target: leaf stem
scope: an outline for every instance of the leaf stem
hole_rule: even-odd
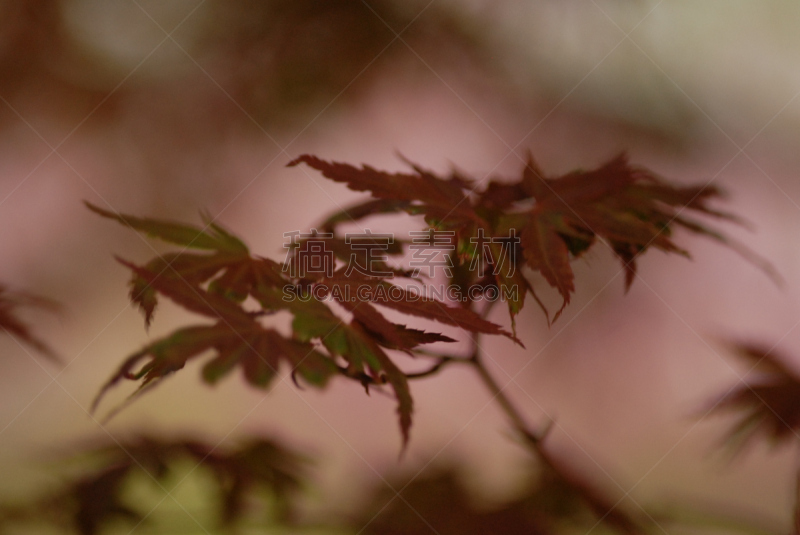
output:
[[[484,363],[479,350],[476,349],[469,361],[473,366],[484,384],[487,388],[495,401],[499,404],[503,411],[511,422],[516,431],[520,433],[527,442],[534,443],[539,443],[544,437],[546,432],[537,435],[531,431],[520,413],[512,403],[501,387],[489,372]],[[535,453],[539,453],[538,446]]]

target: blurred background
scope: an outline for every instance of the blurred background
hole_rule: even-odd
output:
[[[558,0],[445,0],[396,2],[392,0],[129,0],[4,0],[0,10],[0,282],[57,300],[65,309],[59,316],[26,310],[23,315],[66,362],[56,366],[6,337],[0,338],[0,497],[22,496],[58,483],[58,475],[41,461],[87,437],[122,438],[135,431],[199,434],[221,444],[253,432],[274,434],[317,458],[316,492],[307,499],[311,510],[348,510],[389,470],[421,475],[441,461],[454,459],[468,466],[468,486],[489,502],[511,496],[524,482],[527,453],[512,440],[503,416],[466,370],[452,369],[412,385],[417,407],[410,448],[401,462],[393,401],[338,380],[322,393],[279,382],[267,393],[243,388],[239,377],[230,377],[213,389],[200,385],[198,367],[191,366],[105,424],[87,413],[94,394],[125,356],[190,319],[164,302],[148,332],[127,298],[128,273],[111,255],[142,263],[166,248],[88,212],[81,200],[124,213],[199,223],[198,210],[206,210],[263,256],[283,259],[283,232],[308,230],[324,215],[363,197],[307,169],[284,166],[301,153],[394,171],[405,167],[398,154],[439,173],[455,167],[476,179],[519,176],[528,150],[549,175],[597,166],[624,149],[634,162],[680,183],[715,183],[730,195],[719,207],[745,217],[753,228],[724,227],[725,232],[771,261],[787,282],[780,288],[729,248],[683,236],[692,261],[651,251],[642,258],[639,278],[625,296],[619,266],[601,245],[575,264],[578,295],[552,329],[531,305],[516,322],[525,351],[504,340],[485,341],[494,374],[534,425],[556,421],[548,441],[589,479],[632,511],[735,510],[785,532],[792,519],[795,462],[792,450],[755,449],[733,460],[717,448],[730,419],[703,416],[710,402],[736,384],[747,368],[728,356],[720,338],[761,339],[800,356],[800,247],[800,183],[795,176],[800,162],[800,4],[790,0]],[[369,228],[383,231],[407,228],[376,219]],[[499,306],[493,320],[508,323]]]

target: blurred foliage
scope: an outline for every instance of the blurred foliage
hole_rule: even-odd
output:
[[[756,439],[766,440],[774,445],[796,442],[800,428],[800,372],[793,370],[789,364],[792,360],[787,356],[765,345],[751,342],[740,342],[733,345],[734,352],[751,367],[741,381],[716,401],[712,409],[718,411],[725,411],[737,413],[737,422],[731,430],[727,438],[728,445],[736,449],[743,448]],[[756,377],[750,378],[751,373]]]
[[[359,0],[280,0],[262,1],[242,0],[101,2],[94,0],[23,0],[0,2],[0,142],[42,150],[41,138],[53,148],[69,140],[72,148],[86,148],[94,157],[93,164],[110,166],[94,179],[70,156],[66,156],[87,182],[111,177],[119,189],[135,187],[135,194],[172,213],[207,203],[209,198],[236,186],[238,159],[231,159],[252,141],[270,158],[325,114],[326,119],[361,102],[378,81],[394,79],[409,83],[432,75],[426,64],[442,75],[455,71],[491,80],[500,74],[489,60],[481,22],[441,5],[378,0],[363,2]],[[0,179],[18,182],[18,176],[5,176]]]
[[[391,477],[370,489],[349,513],[339,510],[308,511],[303,500],[311,493],[310,458],[275,440],[256,436],[243,437],[238,446],[224,448],[199,439],[174,439],[141,434],[121,442],[83,445],[56,463],[56,472],[60,472],[61,485],[37,498],[0,501],[0,533],[74,533],[78,535],[103,535],[115,533],[280,533],[413,535],[424,533],[443,535],[540,535],[618,531],[625,532],[620,527],[601,523],[585,497],[564,481],[561,475],[542,464],[524,466],[520,471],[527,482],[520,491],[502,500],[488,499],[466,486],[468,467],[447,460],[412,476]],[[720,529],[761,535],[775,532],[734,517],[734,511],[710,514],[685,507],[663,516],[642,512],[650,521],[639,524],[633,533],[659,533],[676,528]],[[174,500],[178,510],[159,507],[168,499]],[[193,487],[187,501],[183,487]],[[178,512],[183,521],[172,516]]]
[[[29,326],[19,317],[18,311],[19,307],[32,307],[55,311],[60,308],[57,304],[46,298],[25,292],[11,291],[0,283],[0,328],[6,334],[11,336],[19,342],[23,343],[52,360],[59,360],[55,352],[43,341],[32,333]]]
[[[248,510],[257,502],[270,504],[267,523],[289,524],[295,520],[294,504],[304,483],[308,460],[278,442],[253,436],[235,448],[224,448],[196,439],[172,440],[147,436],[140,436],[129,441],[83,448],[72,457],[73,462],[93,465],[66,479],[60,488],[30,502],[0,507],[0,534],[20,524],[49,523],[82,535],[106,534],[108,526],[116,526],[119,520],[125,520],[129,530],[146,521],[153,511],[142,507],[139,500],[131,498],[131,490],[137,481],[153,482],[157,493],[166,495],[176,490],[164,487],[179,463],[189,461],[192,468],[210,473],[216,503],[208,505],[217,510],[217,525],[227,529],[248,519]]]
[[[228,93],[234,102],[261,123],[290,123],[310,112],[314,116],[334,100],[346,101],[359,94],[357,90],[337,99],[353,82],[356,90],[409,51],[403,42],[424,53],[427,59],[446,69],[456,54],[481,63],[482,49],[479,27],[454,11],[413,2],[334,0],[322,2],[304,0],[176,2],[166,8],[146,2],[107,5],[89,0],[25,0],[0,3],[0,92],[9,102],[43,89],[58,99],[49,106],[87,113],[134,70],[146,73],[116,90],[101,115],[106,119],[118,119],[126,104],[136,103],[131,94],[139,92],[173,100],[198,91],[209,79]],[[245,122],[249,119],[234,106],[215,107],[214,113],[226,112],[228,121]],[[162,58],[158,51],[177,47],[174,57]]]
[[[398,479],[391,486],[399,492],[380,486],[350,516],[328,510],[323,521],[304,518],[296,512],[301,489],[307,488],[308,457],[297,453],[276,441],[259,437],[250,437],[237,447],[223,449],[197,439],[169,439],[143,435],[120,443],[93,445],[77,449],[63,466],[78,464],[82,468],[64,477],[61,487],[27,503],[0,505],[0,533],[10,533],[13,527],[49,524],[82,535],[94,535],[138,528],[141,522],[151,532],[169,532],[160,526],[159,512],[143,507],[141,496],[133,497],[132,489],[137,482],[154,483],[146,486],[149,494],[162,496],[174,494],[186,476],[173,486],[170,479],[188,460],[191,471],[205,472],[212,476],[203,480],[213,488],[202,507],[217,511],[217,527],[201,525],[202,529],[227,532],[239,525],[282,526],[293,531],[324,529],[336,532],[395,535],[426,533],[478,535],[527,533],[542,534],[575,528],[585,530],[593,526],[597,520],[573,488],[565,484],[559,475],[546,469],[530,471],[530,485],[514,499],[488,507],[463,485],[465,468],[453,465],[429,472],[425,477]],[[255,504],[270,504],[268,517],[256,521],[251,514]]]
[[[521,496],[506,502],[488,506],[468,491],[463,482],[463,469],[451,466],[417,479],[401,479],[392,483],[392,489],[401,489],[397,492],[384,488],[375,491],[371,501],[351,524],[354,530],[364,534],[407,535],[422,533],[437,533],[441,535],[540,534],[553,533],[568,526],[585,530],[593,526],[597,521],[584,506],[579,495],[556,474],[544,469],[538,476],[531,475],[532,484]]]
[[[441,67],[448,68],[442,60],[460,56],[477,61],[480,57],[480,34],[477,27],[453,11],[446,11],[435,5],[428,7],[419,2],[401,3],[390,0],[331,0],[323,2],[312,0],[282,0],[266,2],[249,0],[236,2],[219,1],[213,2],[211,21],[197,47],[200,56],[213,58],[213,63],[224,72],[223,79],[232,80],[232,96],[259,119],[285,120],[310,104],[319,112],[354,83],[356,91],[344,95],[346,101],[358,95],[361,88],[385,67],[410,54],[404,42]]]

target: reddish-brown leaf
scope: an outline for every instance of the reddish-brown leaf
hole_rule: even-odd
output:
[[[319,171],[326,177],[337,182],[345,183],[353,191],[370,191],[375,198],[398,202],[415,202],[420,204],[416,207],[412,205],[409,209],[412,213],[424,213],[428,219],[459,221],[479,220],[463,190],[471,190],[472,186],[462,178],[454,176],[446,181],[416,166],[412,166],[416,174],[386,173],[365,165],[359,168],[347,164],[335,162],[327,162],[311,155],[303,155],[286,164],[291,167],[303,163]]]
[[[444,335],[406,327],[389,321],[374,307],[367,302],[361,301],[354,302],[342,301],[341,303],[348,311],[352,312],[355,320],[382,346],[391,349],[398,349],[408,352],[420,344],[440,342],[455,342],[455,340]]]
[[[378,279],[345,278],[344,276],[338,276],[326,280],[326,284],[339,286],[345,289],[344,295],[361,296],[374,303],[414,316],[421,317],[461,328],[470,332],[498,335],[503,335],[522,345],[518,339],[498,325],[482,318],[472,310],[465,308],[449,306],[439,301],[412,293],[400,287]]]
[[[547,215],[541,215],[534,212],[531,216],[528,223],[521,233],[520,238],[525,258],[532,269],[540,271],[549,284],[557,289],[562,297],[563,301],[561,309],[555,314],[554,320],[558,317],[565,306],[569,303],[571,294],[574,290],[574,275],[569,262],[569,251],[567,245],[561,236],[554,230],[555,226],[547,221]]]
[[[672,242],[672,228],[676,225],[729,245],[728,241],[718,232],[682,217],[683,212],[692,211],[716,218],[735,220],[733,216],[708,208],[707,203],[721,194],[716,188],[709,186],[671,186],[648,171],[629,164],[625,155],[621,155],[595,170],[571,172],[559,178],[545,178],[528,164],[521,182],[527,192],[533,192],[536,202],[530,211],[521,236],[526,261],[531,268],[540,271],[549,284],[557,289],[567,305],[574,290],[574,277],[569,261],[591,247],[597,236],[604,238],[621,262],[626,273],[625,284],[627,289],[635,277],[637,256],[651,247],[667,252],[688,256],[687,252]]]
[[[331,355],[340,357],[347,361],[348,374],[354,377],[367,376],[377,383],[389,382],[393,389],[398,403],[399,422],[403,439],[403,447],[408,442],[413,403],[405,374],[397,367],[380,347],[379,339],[366,329],[355,319],[349,324],[344,322],[334,314],[324,303],[312,299],[304,302],[298,301],[291,303],[290,308],[295,317],[292,326],[296,335],[303,341],[318,340],[322,343]]]
[[[152,272],[142,267],[137,266],[123,259],[117,258],[119,262],[129,268],[150,287],[190,311],[216,319],[221,319],[232,324],[249,324],[251,320],[250,316],[238,305],[225,297],[209,292],[198,286],[192,284],[185,279],[178,277],[171,277]]]

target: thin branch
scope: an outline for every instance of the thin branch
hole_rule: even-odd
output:
[[[445,366],[451,363],[469,363],[470,361],[466,359],[446,356],[440,356],[437,363],[427,370],[420,372],[405,374],[407,379],[418,379],[427,377],[433,375]]]
[[[508,418],[512,426],[523,439],[526,447],[530,451],[581,497],[598,517],[599,521],[621,532],[633,535],[643,532],[641,527],[625,513],[616,509],[616,504],[611,502],[561,462],[551,455],[544,445],[544,441],[554,422],[549,422],[545,428],[537,432],[533,431],[524,418],[488,370],[484,362],[479,342],[479,334],[475,333],[472,338],[473,351],[468,361],[473,366],[481,380]],[[488,314],[493,303],[489,303],[480,314],[484,319]]]
[[[434,375],[444,367],[452,363],[462,363],[467,364],[471,362],[470,360],[458,357],[441,355],[436,357],[437,361],[434,365],[427,369],[419,372],[404,373],[405,377],[410,380],[425,378]],[[376,378],[363,372],[354,372],[345,366],[337,366],[339,373],[345,377],[359,382],[363,385],[380,385],[385,384],[385,380],[382,380],[382,376]]]
[[[500,386],[488,371],[484,364],[479,350],[477,350],[469,360],[477,372],[485,386],[488,388],[493,398],[500,406],[511,422],[516,431],[524,437],[527,442],[538,444],[543,439],[550,427],[549,424],[544,432],[536,434],[531,431],[520,413],[513,404]],[[536,453],[539,453],[537,446]]]
[[[544,445],[544,439],[552,426],[551,421],[543,431],[535,432],[527,425],[522,416],[484,365],[480,353],[477,349],[471,360],[482,381],[508,418],[514,428],[522,437],[528,449],[581,497],[593,511],[600,521],[605,523],[611,527],[627,534],[638,534],[642,532],[640,526],[625,513],[616,509],[616,505],[590,486],[571,470],[551,455]]]

